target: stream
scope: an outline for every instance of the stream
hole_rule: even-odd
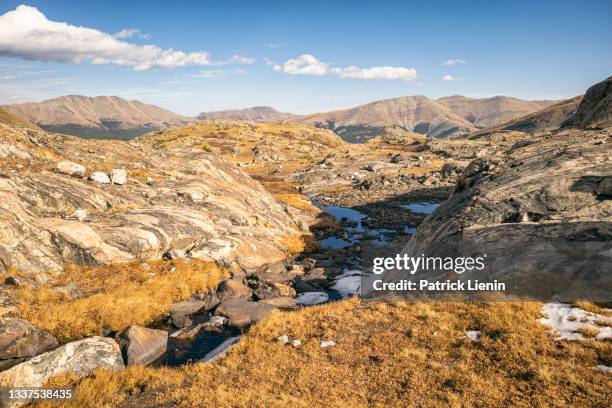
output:
[[[314,292],[297,293],[296,302],[298,306],[303,307],[339,300],[349,296],[359,295],[361,282],[361,265],[360,248],[364,245],[384,246],[397,239],[407,240],[416,232],[416,226],[403,226],[395,228],[375,228],[368,223],[368,215],[355,209],[333,205],[323,205],[313,199],[313,204],[319,207],[324,212],[333,216],[342,229],[333,235],[320,238],[321,248],[319,253],[307,255],[317,257],[317,266],[330,264],[341,271]],[[196,362],[211,362],[223,356],[232,345],[238,342],[241,334],[238,330],[231,330],[224,325],[217,331],[201,330],[193,340],[188,341],[180,340],[171,335],[179,331],[170,324],[161,321],[154,327],[169,331],[168,348],[165,354],[153,364],[159,366],[176,366]],[[431,214],[439,204],[432,202],[418,202],[399,206],[404,209],[418,214]],[[208,311],[189,316],[194,325],[207,322],[211,318]]]

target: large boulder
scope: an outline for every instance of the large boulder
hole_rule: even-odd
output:
[[[164,354],[167,348],[168,332],[161,330],[147,328],[135,325],[133,325],[122,331],[118,336],[118,341],[121,346],[127,365],[146,365],[154,361]]]
[[[6,387],[42,387],[51,377],[72,372],[77,378],[82,378],[97,369],[120,370],[124,368],[123,360],[119,346],[113,339],[101,337],[93,337],[67,344],[47,353],[41,354],[29,360],[0,373],[0,385]]]
[[[216,314],[228,318],[228,326],[239,329],[243,329],[251,325],[264,318],[277,308],[273,305],[250,301],[243,298],[230,298],[230,299],[223,301],[216,310]]]
[[[65,160],[57,163],[55,167],[54,166],[54,171],[58,173],[80,178],[84,176],[86,171],[86,168],[80,164]]]
[[[127,179],[127,171],[124,169],[112,169],[110,173],[110,180],[111,180],[113,184],[122,185],[126,183]]]
[[[23,361],[23,359],[30,358],[55,348],[58,344],[56,338],[48,332],[38,329],[26,320],[15,318],[9,318],[4,320],[0,325],[0,369],[7,368],[18,363]]]

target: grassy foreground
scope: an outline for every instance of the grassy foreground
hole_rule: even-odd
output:
[[[589,339],[579,342],[555,341],[553,335],[537,321],[541,316],[539,303],[494,303],[486,304],[446,303],[372,302],[352,299],[292,312],[276,312],[253,328],[225,359],[212,364],[195,364],[173,369],[161,368],[131,367],[121,372],[100,371],[77,382],[76,400],[70,404],[75,407],[153,406],[204,407],[396,407],[499,407],[589,407],[608,406],[612,392],[611,375],[591,369],[598,364],[610,365],[612,358],[612,343]],[[300,348],[279,344],[275,339],[284,334],[302,341]],[[464,336],[466,330],[481,330],[481,342],[473,342]],[[53,386],[75,384],[74,380],[70,376],[53,379]],[[333,340],[338,344],[331,348],[320,348],[320,340]]]

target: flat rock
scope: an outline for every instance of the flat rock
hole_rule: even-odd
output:
[[[152,329],[134,325],[132,325],[119,334],[118,338],[127,361],[127,365],[146,365],[154,361],[166,352],[167,347],[168,333],[163,330]]]
[[[240,329],[245,328],[264,318],[273,311],[277,309],[275,306],[259,302],[254,302],[241,298],[230,298],[221,303],[216,310],[216,314],[228,318],[228,326]]]
[[[78,178],[85,176],[86,168],[80,164],[65,160],[66,161],[61,161],[56,164],[53,170],[58,173],[75,177],[80,177]]]
[[[297,308],[296,302],[295,298],[291,297],[274,297],[270,298],[267,298],[259,301],[259,303],[263,303],[274,306],[280,309],[293,309]]]
[[[171,306],[171,313],[186,315],[190,315],[198,312],[206,306],[206,302],[202,300],[198,299],[188,299],[190,300],[183,301],[176,303]]]

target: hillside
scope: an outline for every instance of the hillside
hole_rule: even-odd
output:
[[[555,103],[557,101],[530,101],[504,96],[497,96],[490,98],[476,99],[463,96],[451,96],[435,100],[439,104],[478,127],[485,128],[497,125],[523,116],[538,111]]]
[[[348,109],[303,116],[293,119],[295,121],[333,130],[344,139],[350,142],[361,142],[378,135],[395,131],[410,131],[434,137],[444,137],[457,132],[468,132],[476,129],[471,123],[449,111],[444,107],[436,102],[424,96],[408,96],[399,98],[378,101]]]
[[[592,128],[602,128],[609,127],[612,123],[612,77],[608,77],[607,79],[589,88],[577,109],[576,114],[564,124],[563,127]]]
[[[333,130],[348,142],[361,142],[378,135],[408,132],[414,132],[433,137],[444,137],[455,136],[475,131],[480,128],[490,127],[540,110],[554,103],[554,101],[528,101],[502,96],[497,96],[492,98],[478,99],[461,96],[454,96],[433,100],[423,96],[409,96],[378,101],[348,109],[297,117],[291,120]]]
[[[2,106],[5,110],[23,119],[36,124],[45,130],[88,138],[105,138],[128,139],[148,132],[152,130],[188,123],[194,119],[178,115],[153,105],[145,104],[138,101],[130,101],[114,96],[104,96],[90,97],[75,95],[70,95],[47,100],[37,103],[27,103]]]
[[[258,122],[271,122],[287,120],[297,116],[289,113],[280,112],[268,106],[260,106],[243,109],[238,109],[204,112],[200,113],[197,117],[197,119],[204,120],[218,119],[251,121]]]
[[[12,125],[24,127],[29,128],[36,128],[36,126],[26,120],[11,113],[0,107],[0,123],[8,125]]]
[[[517,131],[532,134],[559,129],[563,124],[574,116],[583,97],[578,96],[550,106],[539,111],[487,129],[482,130],[470,135],[469,138],[473,139],[477,139],[489,136],[496,133],[506,131]]]

